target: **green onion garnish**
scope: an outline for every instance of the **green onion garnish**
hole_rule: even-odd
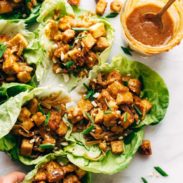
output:
[[[91,115],[87,112],[85,112],[86,117],[90,120],[92,124],[94,124],[94,120]]]
[[[74,39],[76,40],[81,39],[87,37],[86,35],[82,36],[79,36]]]
[[[113,18],[117,16],[118,16],[119,13],[115,12],[111,12],[111,13],[105,16],[105,18]]]
[[[53,144],[41,144],[40,143],[39,148],[44,149],[52,149],[56,146]]]
[[[124,117],[124,122],[126,122],[128,118],[128,114],[129,113],[125,112]]]
[[[84,82],[83,85],[87,90],[88,93],[87,94],[85,97],[85,99],[94,100],[93,94],[94,96],[95,92],[92,88],[91,90],[89,86],[87,86]]]
[[[46,116],[46,118],[44,124],[46,127],[48,125],[51,114],[50,112],[50,110]]]
[[[72,66],[74,65],[74,61],[69,61],[65,63],[64,66],[68,69]]]
[[[111,114],[113,112],[111,110],[108,110],[104,111],[104,114]]]
[[[92,125],[86,129],[82,132],[83,135],[87,135],[88,134],[94,129],[94,125]]]
[[[8,47],[4,44],[0,43],[0,59],[2,57],[7,48]]]
[[[148,182],[145,178],[141,177],[141,179],[143,182],[144,183],[148,183]]]
[[[131,54],[132,51],[129,47],[125,47],[121,46],[122,49],[125,54],[132,56],[132,52]]]
[[[112,110],[107,101],[106,98],[104,99],[106,104],[109,109],[109,110],[113,111]]]
[[[134,104],[134,108],[138,115],[141,116],[142,116],[142,113],[140,109],[135,105]]]
[[[46,114],[45,113],[42,107],[40,106],[42,105],[38,105],[38,111],[42,113],[42,114]]]
[[[80,32],[78,31],[86,31],[90,29],[86,28],[72,28],[72,30]]]
[[[164,177],[167,177],[168,175],[163,169],[158,166],[156,167],[153,168],[158,172],[158,173]]]

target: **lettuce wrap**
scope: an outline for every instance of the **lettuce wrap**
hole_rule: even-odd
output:
[[[0,141],[1,147],[0,145],[0,150],[8,153],[13,159],[18,160],[27,165],[37,164],[42,158],[45,158],[42,156],[35,156],[38,158],[33,158],[28,156],[20,155],[20,142],[18,138],[19,137],[14,134],[10,133],[15,125],[16,125],[17,121],[22,109],[22,107],[34,98],[42,99],[48,97],[53,96],[54,98],[54,94],[64,103],[69,100],[69,98],[67,94],[62,88],[62,86],[59,86],[55,87],[48,87],[36,88],[30,91],[26,91],[22,92],[15,96],[10,98],[4,103],[0,106],[0,114],[1,118],[0,123]],[[48,121],[50,118],[50,113],[46,114],[43,112],[46,117],[44,121],[45,125],[45,128],[47,124],[48,126]],[[40,111],[44,110],[40,107],[40,103],[38,108]],[[26,130],[25,130],[26,133],[30,134],[33,133]]]
[[[13,22],[17,22],[21,20],[22,20],[27,24],[29,25],[35,23],[36,21],[36,19],[39,15],[39,11],[43,0],[38,0],[34,1],[30,0],[22,0],[20,1],[15,3],[7,1],[7,2],[2,3],[2,9],[0,12],[0,19],[10,20]]]
[[[14,96],[19,93],[19,92],[24,91],[27,89],[31,89],[33,87],[37,86],[44,74],[43,63],[43,51],[41,47],[36,39],[36,35],[33,33],[26,30],[25,31],[25,26],[24,22],[21,21],[17,23],[14,23],[8,20],[0,20],[0,34],[3,36],[1,37],[5,36],[16,37],[16,35],[21,35],[25,38],[28,43],[27,47],[24,50],[22,56],[27,64],[33,68],[33,70],[31,76],[31,80],[25,84],[14,81],[9,81],[9,83],[6,83],[6,81],[1,81],[0,85],[0,103],[1,103],[8,99],[9,97]],[[1,47],[6,46],[4,50],[0,49],[2,53],[1,58],[5,52],[7,48],[5,42],[4,44],[2,39]],[[0,71],[0,76],[2,80],[4,78],[2,71]]]
[[[100,65],[105,62],[108,58],[111,49],[114,33],[114,31],[111,25],[106,19],[98,17],[94,14],[88,11],[80,9],[76,7],[72,7],[65,1],[67,0],[57,0],[53,1],[49,0],[45,0],[40,10],[40,14],[37,20],[40,24],[38,28],[40,44],[41,44],[47,54],[47,69],[50,71],[47,78],[46,77],[45,81],[49,79],[51,74],[53,78],[54,77],[57,76],[53,72],[51,68],[54,64],[53,58],[51,61],[50,55],[52,50],[55,49],[56,45],[52,40],[48,39],[46,32],[53,21],[54,19],[54,22],[58,22],[60,18],[62,18],[67,15],[71,17],[75,16],[75,20],[73,21],[79,20],[82,15],[86,18],[90,19],[93,21],[104,24],[107,33],[106,34],[106,39],[108,43],[108,47],[101,51],[95,54],[98,60],[98,63],[90,69],[89,70],[88,72],[99,65]],[[86,77],[87,75],[80,77],[78,73],[78,72],[75,71],[78,70],[78,66],[72,70],[76,73],[61,73],[56,77],[58,81],[66,84],[68,89],[70,90],[76,86],[79,81],[81,81],[81,79]],[[74,63],[71,58],[67,64],[60,64],[65,67],[65,65],[66,65],[66,69],[73,66]],[[80,28],[75,29],[76,33],[76,34],[80,35],[76,32],[79,32],[86,29]],[[85,36],[78,36],[76,37],[77,41],[82,38],[87,37]],[[54,32],[50,35],[57,33],[53,31]],[[70,50],[72,46],[73,45],[70,45]],[[71,31],[72,29],[73,28],[69,29]],[[56,14],[55,16],[55,12],[57,12]],[[58,71],[60,71],[59,68]],[[56,18],[54,17],[57,16]],[[62,58],[62,53],[61,56]]]
[[[68,160],[65,153],[61,150],[54,153],[50,154],[46,156],[36,165],[35,169],[30,172],[26,175],[25,180],[24,179],[23,183],[31,183],[34,177],[38,171],[38,169],[44,165],[45,164],[52,160],[53,162],[53,160],[57,160],[59,162],[65,163],[64,164],[68,162]],[[88,171],[86,174],[81,180],[82,183],[90,183],[91,181],[91,175]]]
[[[140,62],[132,61],[123,56],[117,56],[112,60],[111,64],[106,63],[91,72],[89,78],[84,81],[85,85],[89,83],[90,80],[96,78],[101,73],[109,73],[115,70],[123,75],[127,76],[129,75],[139,79],[142,84],[142,90],[140,94],[141,97],[151,102],[152,106],[151,110],[147,113],[143,120],[140,121],[136,124],[131,125],[131,132],[127,136],[125,135],[123,139],[124,143],[124,152],[121,154],[113,154],[111,150],[104,152],[96,145],[87,145],[86,140],[84,136],[86,134],[86,130],[81,133],[72,133],[68,140],[70,140],[74,143],[64,149],[68,152],[67,156],[70,161],[76,165],[87,171],[96,173],[113,174],[118,172],[126,168],[129,164],[142,143],[144,130],[144,126],[158,124],[165,116],[169,101],[169,93],[166,85],[162,78],[154,71]],[[82,84],[75,89],[76,92],[82,92],[87,90]],[[93,132],[88,127],[87,131]],[[92,121],[91,116],[87,117]]]

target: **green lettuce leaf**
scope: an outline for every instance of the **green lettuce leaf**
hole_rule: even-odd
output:
[[[68,160],[65,153],[61,150],[54,153],[50,154],[49,154],[45,156],[39,161],[34,170],[33,170],[27,174],[23,182],[24,183],[31,183],[33,179],[33,178],[36,174],[39,168],[44,164],[52,160],[56,160],[55,159],[60,162],[67,163],[68,161]],[[91,183],[91,174],[89,173],[87,173],[86,176],[85,175],[82,181],[82,183]]]
[[[40,11],[40,15],[37,20],[41,23],[38,28],[39,38],[41,46],[42,46],[47,54],[47,58],[45,62],[47,66],[47,76],[43,82],[46,85],[51,80],[52,82],[55,81],[55,83],[60,82],[64,83],[67,87],[68,91],[74,88],[81,80],[81,78],[79,78],[73,75],[62,74],[58,75],[54,74],[52,70],[52,61],[49,60],[49,55],[48,57],[49,50],[53,49],[55,44],[46,37],[45,32],[46,29],[49,21],[52,17],[55,10],[60,10],[61,14],[61,16],[67,15],[74,14],[77,16],[84,14],[89,11],[80,9],[75,7],[71,7],[66,1],[67,0],[58,0],[54,1],[50,0],[46,0],[43,4]],[[108,58],[111,48],[113,40],[114,34],[114,29],[113,29],[111,24],[105,19],[104,18],[100,18],[94,15],[92,18],[98,20],[96,21],[102,22],[105,24],[107,31],[107,37],[108,41],[111,45],[106,49],[99,55],[98,56],[99,61],[99,65],[103,64]],[[99,66],[95,65],[94,68]]]
[[[9,134],[7,135],[1,139],[0,140],[0,151],[2,151],[7,152],[11,150],[15,147],[16,143],[15,138],[11,135]]]

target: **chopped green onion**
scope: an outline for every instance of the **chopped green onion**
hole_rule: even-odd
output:
[[[2,57],[7,48],[8,47],[4,44],[0,43],[0,59]]]
[[[48,125],[51,114],[50,112],[50,110],[46,116],[46,119],[44,123],[46,127]]]
[[[42,113],[42,114],[46,114],[45,113],[42,107],[40,106],[42,105],[38,105],[38,111]]]
[[[134,108],[138,115],[141,116],[142,116],[142,113],[139,108],[135,105],[134,104]]]
[[[94,129],[94,125],[92,125],[86,129],[82,132],[83,135],[87,135],[88,134]]]
[[[111,110],[108,110],[104,111],[104,114],[111,114],[113,112]]]
[[[106,104],[109,109],[109,110],[113,111],[112,110],[107,101],[106,98],[104,99]]]
[[[89,86],[87,84],[83,83],[83,86],[88,90],[90,90]]]
[[[125,47],[121,46],[122,49],[125,54],[132,56],[132,52],[131,54],[132,51],[129,47]]]
[[[117,16],[118,16],[119,13],[115,12],[111,12],[111,13],[105,16],[105,18],[113,18]]]
[[[86,28],[72,28],[72,30],[80,32],[78,31],[86,31],[90,29]]]
[[[85,97],[85,99],[87,99],[94,100],[93,94],[94,96],[95,92],[94,90],[89,88],[89,86],[88,86],[84,83],[83,82],[83,86],[86,88],[88,93],[87,94]]]
[[[86,117],[90,120],[92,124],[94,124],[94,120],[91,115],[87,112],[85,112]]]
[[[42,144],[38,146],[40,147],[38,148],[45,149],[52,149],[56,146],[53,144]]]
[[[74,65],[74,61],[69,61],[65,63],[64,66],[68,69],[72,66]]]
[[[158,167],[154,167],[154,168],[158,173],[164,177],[167,177],[168,175],[162,168]]]
[[[82,36],[79,36],[74,39],[76,40],[81,39],[87,37],[86,35]]]
[[[125,112],[124,117],[124,122],[126,122],[128,118],[128,114],[129,113]]]
[[[143,182],[144,183],[148,183],[148,182],[145,178],[141,177],[141,179]]]

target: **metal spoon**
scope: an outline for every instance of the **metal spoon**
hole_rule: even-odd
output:
[[[156,14],[151,12],[149,13],[144,14],[144,18],[145,20],[150,21],[154,23],[156,25],[161,29],[163,29],[163,25],[162,18],[163,15],[167,10],[176,0],[169,0],[163,8],[157,13]]]

